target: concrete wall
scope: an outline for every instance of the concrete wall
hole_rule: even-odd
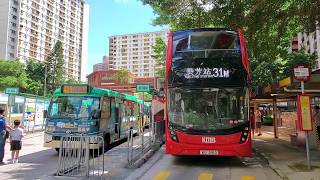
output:
[[[87,80],[86,78],[87,74],[87,70],[88,52],[88,42],[89,24],[89,6],[88,4],[84,4],[83,19],[83,23],[82,42],[82,46],[81,63],[81,73],[80,78],[82,82],[86,82]]]

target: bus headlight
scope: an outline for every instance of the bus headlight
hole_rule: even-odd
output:
[[[99,141],[100,140],[96,137],[94,136],[89,138],[89,143],[93,144],[97,144]]]
[[[246,142],[247,139],[249,135],[249,128],[247,127],[245,127],[242,132],[239,143],[241,144],[245,142]]]
[[[172,140],[176,142],[179,142],[175,129],[169,124],[168,126],[169,132],[169,134]]]
[[[46,134],[44,134],[44,140],[45,142],[49,142],[52,141],[52,135]]]
[[[54,132],[55,131],[55,127],[53,126],[48,126],[46,129],[47,132]]]

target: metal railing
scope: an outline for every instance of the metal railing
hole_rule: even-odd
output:
[[[87,177],[92,176],[98,176],[102,177],[104,173],[104,139],[102,136],[94,135],[83,135],[70,135],[62,136],[60,142],[59,156],[58,167],[56,175],[59,176]]]
[[[153,142],[152,130],[150,129],[144,130],[140,130],[139,134],[140,135],[134,138],[134,134],[136,134],[134,130],[135,129],[130,128],[128,132],[128,163],[129,167],[134,165],[132,164],[136,161],[141,157],[148,151],[150,150]]]
[[[134,137],[135,132],[137,132],[137,130],[130,128],[128,132],[128,155],[127,153],[128,165],[130,167],[134,167],[134,163],[143,156],[152,148],[155,146],[153,145],[158,145],[163,143],[163,129],[164,131],[162,124],[164,122],[154,122],[149,128],[144,130],[140,130],[139,136],[138,137]]]

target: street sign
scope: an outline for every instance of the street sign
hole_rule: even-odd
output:
[[[19,88],[6,88],[5,91],[6,94],[19,94]]]
[[[311,70],[309,66],[304,64],[300,64],[296,65],[293,69],[293,75],[296,80],[301,81],[305,81],[309,80],[309,79],[311,75]]]
[[[299,95],[298,98],[298,114],[299,124],[302,131],[312,131],[313,128],[312,123],[312,118],[310,102],[310,96],[306,95]]]
[[[136,84],[136,92],[150,92],[150,85],[148,84]]]

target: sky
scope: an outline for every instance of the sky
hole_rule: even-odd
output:
[[[89,32],[88,61],[87,74],[90,74],[93,70],[93,66],[94,64],[102,62],[102,58],[104,55],[108,55],[109,47],[108,49],[109,44],[108,39],[109,36],[127,34],[145,32],[149,32],[156,31],[164,29],[159,26],[153,26],[152,21],[156,16],[150,6],[145,6],[138,0],[86,0],[90,7],[89,17],[90,15],[89,24]]]

